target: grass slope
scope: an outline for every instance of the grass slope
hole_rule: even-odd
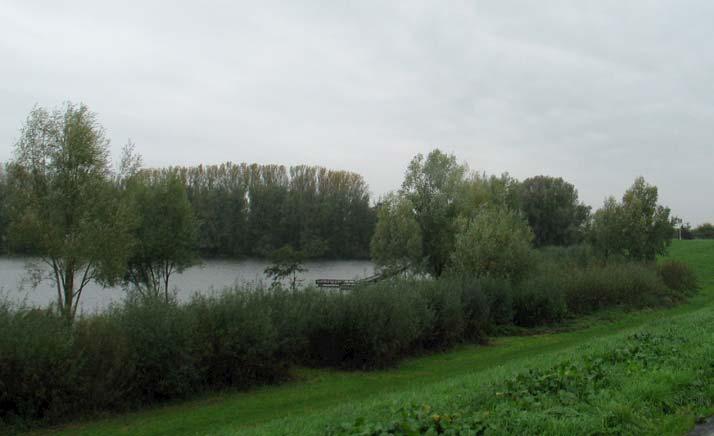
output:
[[[701,326],[714,315],[714,241],[693,241],[674,241],[669,256],[690,263],[699,273],[702,291],[688,303],[671,309],[626,313],[611,311],[577,321],[562,332],[527,336],[495,338],[489,346],[467,346],[445,353],[407,360],[395,369],[365,373],[301,369],[296,372],[299,380],[279,386],[266,387],[248,392],[216,394],[202,399],[44,431],[40,433],[108,435],[121,434],[143,435],[178,434],[311,434],[324,432],[327,425],[352,421],[359,416],[371,420],[387,420],[399,404],[428,402],[436,410],[463,410],[490,385],[509,378],[530,368],[545,368],[563,360],[574,359],[593,350],[603,350],[621,345],[631,333],[639,329],[671,322],[686,330],[700,329],[698,335],[714,334],[714,321],[709,330]],[[656,430],[661,433],[678,434],[691,427],[701,410],[688,409],[667,415]],[[666,395],[667,373],[630,378],[632,383],[628,386],[624,377],[621,390],[635,396],[638,389],[650,389],[645,395],[656,396],[645,377],[655,377],[662,390],[661,395]],[[611,397],[619,392],[608,392]],[[598,406],[607,410],[607,404]]]

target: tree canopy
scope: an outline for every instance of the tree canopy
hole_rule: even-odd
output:
[[[437,276],[443,272],[449,260],[454,241],[455,219],[457,215],[457,199],[462,189],[467,171],[467,167],[457,162],[455,156],[445,154],[436,148],[425,157],[421,154],[417,154],[409,164],[400,193],[413,207],[415,219],[419,226],[422,240],[422,254],[425,258],[425,264],[429,272]]]
[[[92,279],[104,284],[113,283],[122,275],[131,247],[129,228],[131,222],[126,204],[122,201],[112,179],[108,155],[108,141],[95,115],[85,106],[68,103],[52,112],[38,107],[32,111],[24,125],[15,147],[15,159],[9,164],[11,197],[9,210],[11,243],[16,247],[36,253],[50,268],[50,280],[56,284],[58,307],[70,321],[75,315],[82,292]]]
[[[459,217],[455,246],[451,256],[451,264],[450,269],[455,272],[473,274],[477,276],[487,276],[505,278],[517,280],[523,277],[529,269],[531,261],[531,242],[534,238],[533,233],[523,218],[515,211],[497,206],[485,206],[472,218]]]
[[[127,192],[136,215],[137,223],[134,229],[135,244],[128,262],[125,280],[142,293],[147,294],[156,294],[163,292],[165,299],[169,299],[169,281],[171,275],[197,263],[199,259],[197,247],[198,226],[186,193],[185,185],[175,173],[167,173],[156,179],[150,179],[140,172],[127,181]]]
[[[379,265],[389,267],[406,267],[438,277],[449,269],[475,267],[474,263],[460,256],[470,255],[480,249],[472,245],[487,243],[481,237],[492,231],[490,227],[494,222],[490,219],[494,213],[508,220],[512,215],[517,222],[510,227],[526,226],[516,212],[518,182],[506,173],[499,177],[470,172],[466,165],[458,163],[455,156],[446,154],[437,149],[425,156],[418,154],[410,162],[400,191],[389,195],[378,207],[378,218],[371,244],[373,260]],[[514,237],[521,237],[527,247],[532,237],[517,232]],[[484,252],[480,252],[471,257],[480,256]]]
[[[617,255],[628,259],[652,261],[660,254],[664,254],[673,236],[676,219],[670,216],[670,209],[657,203],[658,199],[658,191],[656,186],[650,185],[642,177],[638,177],[633,184],[625,193],[619,203],[612,197],[606,200],[602,208],[594,214],[590,236],[591,241],[596,249],[606,257]]]
[[[378,207],[377,223],[371,245],[372,260],[379,265],[392,269],[401,269],[405,268],[420,269],[423,260],[422,249],[422,236],[421,229],[414,213],[414,207],[410,200],[391,193],[381,203]]]
[[[235,257],[246,256],[269,257],[273,251],[285,245],[289,245],[311,257],[340,258],[364,258],[369,256],[369,243],[374,229],[376,214],[370,203],[369,190],[362,176],[351,172],[330,170],[322,167],[300,165],[287,168],[281,165],[236,164],[228,162],[220,165],[166,168],[147,170],[154,178],[168,172],[175,172],[185,183],[189,201],[199,222],[198,243],[200,255],[208,257]]]
[[[591,209],[578,201],[578,193],[574,186],[560,178],[545,176],[536,176],[524,180],[519,186],[519,204],[534,234],[534,242],[536,246],[559,245],[568,245],[579,242],[584,235],[585,228]]]

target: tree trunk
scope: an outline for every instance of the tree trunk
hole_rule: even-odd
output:
[[[65,316],[70,324],[73,320],[74,312],[74,266],[72,262],[69,262],[64,272],[65,279],[63,284],[64,290],[64,307],[62,308]]]

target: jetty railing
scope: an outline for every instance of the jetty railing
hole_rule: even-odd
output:
[[[406,268],[397,268],[399,269],[386,270],[361,279],[318,279],[314,281],[319,288],[331,288],[343,290],[346,289],[350,289],[360,284],[373,283],[398,274],[406,270]]]

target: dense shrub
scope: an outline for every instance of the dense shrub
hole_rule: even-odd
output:
[[[549,273],[530,277],[515,287],[513,294],[513,323],[520,326],[529,327],[561,321],[567,314],[563,279],[558,273]]]
[[[436,349],[450,346],[462,340],[466,329],[465,310],[461,284],[454,280],[432,280],[418,282],[413,284],[426,303],[428,314],[426,318],[427,324],[420,339],[423,347],[427,349]]]
[[[313,315],[313,320],[308,330],[309,352],[313,362],[324,365],[352,368],[368,368],[379,367],[391,364],[414,348],[417,340],[423,333],[424,327],[430,325],[430,314],[425,301],[419,293],[409,289],[412,282],[402,282],[394,281],[359,287],[348,292],[335,293],[324,298],[323,303]]]
[[[280,345],[277,330],[271,319],[270,307],[265,303],[266,295],[258,291],[254,293],[240,292],[229,292],[216,297],[196,297],[187,308],[193,317],[192,324],[191,344],[196,360],[194,364],[196,372],[209,387],[238,387],[243,388],[266,382],[274,382],[287,376],[287,363],[280,360],[278,353]]]
[[[199,375],[195,370],[195,362],[196,356],[191,353],[191,336],[193,327],[189,313],[175,302],[166,303],[159,298],[142,298],[140,299],[130,299],[116,316],[129,344],[129,361],[134,363],[136,369],[135,386],[131,393],[139,400],[148,402],[185,396],[198,389],[200,382]]]
[[[14,422],[26,419],[37,420],[46,420],[72,414],[72,403],[81,397],[78,385],[79,378],[73,345],[66,319],[49,310],[36,310],[14,311],[6,305],[0,311],[0,417],[0,421]]]
[[[498,317],[509,315],[500,313],[503,302],[502,295],[504,288],[495,286],[498,283],[507,283],[507,280],[484,278],[478,280],[472,277],[466,276],[462,276],[460,279],[453,282],[456,289],[460,289],[463,309],[464,327],[464,331],[463,335],[466,340],[473,341],[483,341],[492,324],[496,322],[492,314],[494,310]],[[510,299],[508,303],[510,307]]]
[[[486,299],[488,310],[488,319],[487,328],[494,326],[511,324],[513,321],[513,291],[511,282],[507,280],[488,277],[484,277],[472,285],[479,286]]]
[[[586,267],[603,262],[590,244],[582,243],[580,244],[565,246],[549,246],[540,248],[535,252],[539,263],[548,262],[575,267]],[[608,262],[613,264],[613,259],[609,259]]]
[[[635,263],[624,263],[601,266],[594,266],[583,269],[573,270],[567,274],[566,295],[568,309],[574,313],[586,313],[602,308],[616,306],[641,307],[648,306],[655,306],[671,302],[671,296],[653,268],[647,265]]]
[[[657,272],[666,286],[673,290],[684,292],[690,292],[698,288],[698,280],[696,275],[691,267],[685,263],[674,260],[669,260],[658,263]]]
[[[278,358],[279,342],[263,295],[230,291],[219,298],[197,298],[185,305],[148,298],[129,298],[124,304],[111,308],[104,314],[81,318],[71,325],[53,310],[11,308],[6,304],[0,304],[0,425],[40,422],[52,422],[95,411],[124,409],[168,399],[179,398],[210,388],[237,387],[273,382],[286,376],[286,363]]]
[[[135,380],[137,362],[131,358],[132,349],[129,339],[115,315],[115,310],[108,313],[92,317],[82,318],[75,322],[74,335],[75,355],[82,356],[77,363],[80,367],[80,385],[84,402],[80,407],[82,410],[96,411],[108,409],[120,409],[126,407],[131,399],[139,400]]]
[[[293,290],[279,287],[271,289],[271,292],[260,292],[268,306],[272,322],[277,332],[276,340],[278,344],[277,356],[283,361],[295,363],[310,363],[308,354],[309,344],[308,336],[310,329],[315,328],[328,303],[327,299],[333,297],[334,291],[311,288]],[[248,290],[252,292],[260,289]]]
[[[587,254],[575,263],[553,252],[540,256],[536,269],[515,284],[505,278],[449,274],[437,279],[393,279],[344,291],[314,289],[288,290],[278,287],[267,290],[258,286],[232,289],[214,296],[196,296],[188,303],[133,296],[102,314],[79,318],[71,325],[54,310],[14,308],[0,301],[0,425],[54,421],[99,411],[125,409],[186,396],[210,389],[243,388],[287,379],[291,363],[351,369],[368,369],[393,365],[405,356],[448,347],[463,342],[479,342],[498,327],[512,324],[527,327],[557,322],[568,316],[613,306],[635,307],[666,304],[682,297],[696,285],[696,279],[687,266],[676,262],[663,262],[657,268],[652,264],[590,262]]]
[[[306,333],[309,344],[307,354],[310,358],[307,363],[348,368],[365,368],[380,367],[392,364],[399,358],[425,350],[442,349],[464,341],[478,341],[483,339],[489,324],[489,298],[483,291],[480,281],[463,277],[450,277],[438,280],[396,280],[363,286],[347,292],[332,292],[323,294],[310,311]],[[304,291],[314,295],[320,291]]]

